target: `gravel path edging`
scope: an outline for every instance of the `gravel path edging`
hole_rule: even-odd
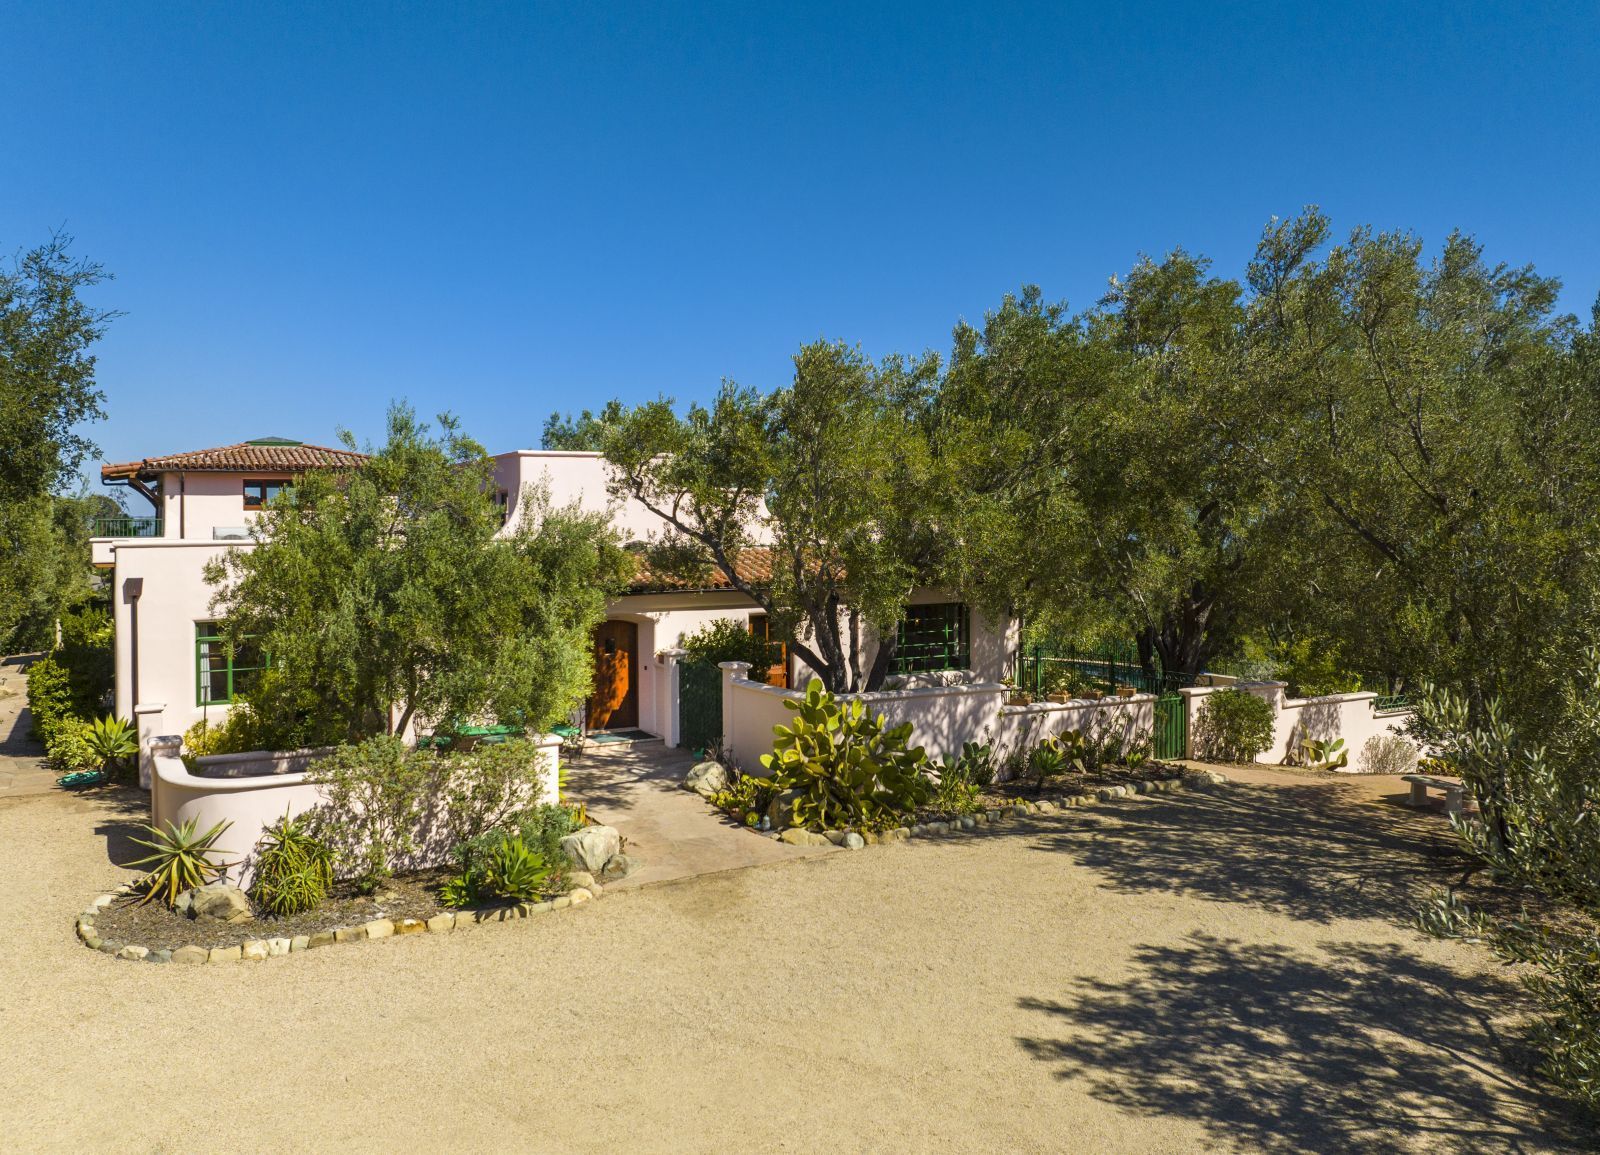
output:
[[[261,960],[324,947],[407,936],[416,933],[445,934],[467,930],[484,923],[514,921],[556,910],[579,906],[597,898],[601,887],[577,887],[555,898],[536,903],[441,912],[425,920],[416,918],[378,919],[308,935],[254,939],[230,946],[207,948],[195,945],[155,950],[140,945],[105,939],[96,932],[95,919],[99,912],[134,892],[133,884],[125,884],[111,892],[99,895],[76,919],[76,936],[86,947],[122,960],[196,965]]]

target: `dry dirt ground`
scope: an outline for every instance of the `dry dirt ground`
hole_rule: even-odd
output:
[[[114,961],[74,942],[71,918],[95,892],[117,882],[139,797],[50,795],[0,800],[0,1143],[5,1150],[227,1151],[406,1150],[655,1151],[1594,1151],[1598,1135],[1528,1080],[1509,977],[1477,947],[1425,940],[1404,925],[1418,886],[1455,868],[1439,818],[1320,784],[1235,786],[1213,793],[1133,800],[982,833],[799,859],[609,895],[583,908],[449,936],[416,936],[236,965],[189,968]]]

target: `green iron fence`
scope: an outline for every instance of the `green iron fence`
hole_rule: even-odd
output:
[[[722,704],[722,672],[714,662],[686,662],[679,667],[679,728],[681,745],[699,756],[712,746],[720,743],[723,731]]]
[[[1035,644],[1019,651],[1016,682],[1019,688],[1040,697],[1064,686],[1070,693],[1075,687],[1114,693],[1119,686],[1130,686],[1140,693],[1168,693],[1195,683],[1191,675],[1157,669],[1148,670],[1140,663],[1136,646],[1110,646],[1089,650]]]

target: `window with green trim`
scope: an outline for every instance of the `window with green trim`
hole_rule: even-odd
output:
[[[220,633],[216,621],[196,622],[197,706],[229,704],[249,687],[268,663],[262,651],[248,639],[234,648]]]
[[[970,668],[970,615],[968,607],[963,602],[908,606],[897,630],[898,643],[891,665],[891,672],[898,674]]]

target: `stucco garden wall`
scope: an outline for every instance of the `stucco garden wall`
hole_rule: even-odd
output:
[[[180,756],[181,738],[172,734],[149,739],[147,750],[152,767],[151,811],[153,824],[162,827],[195,819],[201,832],[222,821],[230,824],[215,843],[222,860],[240,864],[229,871],[229,880],[247,888],[253,874],[252,852],[266,827],[283,817],[299,815],[322,801],[318,788],[306,780],[305,768],[321,752],[256,753],[210,757],[198,760],[199,773],[191,773]],[[437,824],[438,815],[430,812],[415,835],[418,852],[398,865],[410,869],[443,863],[451,850]],[[529,803],[555,803],[558,799],[557,763],[560,740],[552,735],[536,740],[542,765],[540,795]]]
[[[1367,742],[1374,737],[1400,734],[1411,715],[1408,710],[1379,712],[1374,708],[1378,695],[1369,691],[1304,698],[1286,698],[1286,682],[1241,682],[1232,687],[1264,698],[1274,707],[1274,732],[1271,746],[1254,760],[1275,765],[1300,759],[1300,741],[1343,738],[1351,771],[1366,770],[1362,755]],[[1189,753],[1193,757],[1198,718],[1204,699],[1222,687],[1196,687],[1180,691],[1187,698]]]

